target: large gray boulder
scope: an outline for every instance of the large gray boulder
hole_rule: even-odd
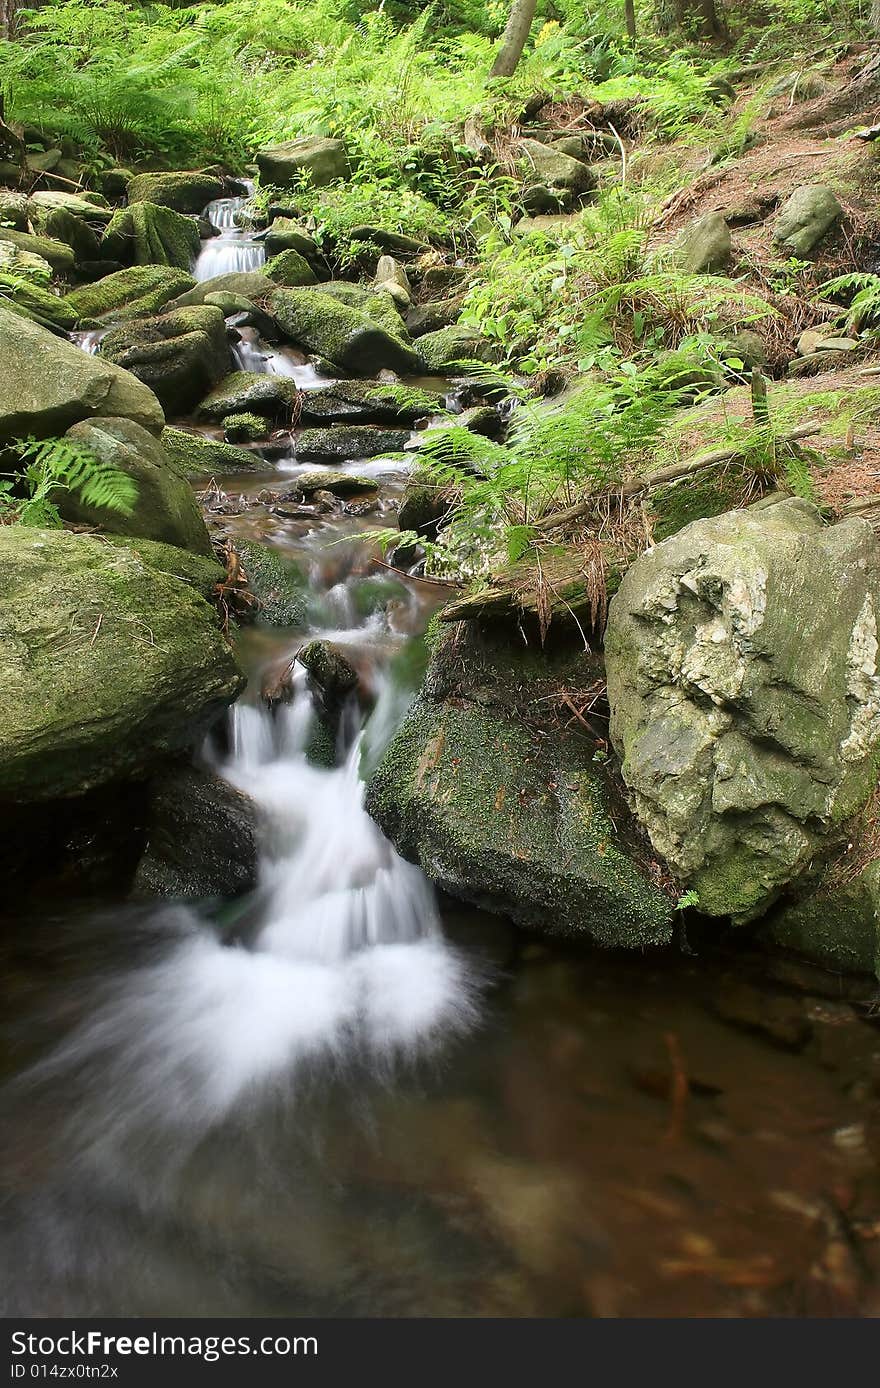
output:
[[[154,317],[139,319],[111,330],[99,345],[100,355],[129,371],[152,389],[167,413],[177,415],[186,413],[193,409],[209,390],[229,374],[232,362],[223,313],[218,307],[203,305],[188,307]]]
[[[587,164],[537,140],[529,138],[520,141],[519,150],[527,175],[528,188],[524,197],[524,205],[529,213],[552,212],[573,207],[597,187],[597,177]]]
[[[843,209],[834,192],[824,184],[803,185],[796,189],[780,212],[773,234],[773,241],[798,256],[807,254],[814,249],[826,234],[843,217]]]
[[[360,375],[375,375],[383,368],[402,373],[417,373],[423,365],[422,359],[406,339],[406,331],[400,319],[395,322],[390,315],[383,326],[367,309],[345,303],[324,289],[276,289],[270,297],[270,310],[286,339],[311,353],[321,356],[343,370]]]
[[[0,307],[0,442],[31,436],[46,437],[57,435],[78,421],[99,414],[127,417],[156,435],[164,426],[164,412],[152,391],[132,375],[112,363],[89,355],[74,345],[62,340],[36,323]]]
[[[635,812],[657,850],[683,884],[697,891],[701,912],[747,919],[760,913],[819,856],[831,849],[849,818],[861,809],[874,787],[880,741],[880,680],[877,669],[877,612],[880,605],[880,574],[875,536],[867,522],[854,518],[826,528],[811,505],[794,498],[694,522],[638,559],[628,571],[610,607],[605,645],[612,736]]]
[[[501,635],[478,634],[470,623],[464,633],[448,626],[435,646],[425,686],[368,783],[367,808],[399,850],[448,893],[546,933],[579,936],[609,947],[642,948],[671,939],[672,903],[658,886],[647,865],[620,837],[613,788],[590,740],[546,715],[559,685],[582,685],[596,678],[599,670],[577,649],[551,657]]]
[[[77,523],[98,526],[114,533],[154,540],[206,556],[212,555],[211,541],[192,489],[184,476],[171,461],[160,442],[131,420],[114,418],[96,418],[73,425],[65,437],[86,448],[95,457],[131,477],[137,486],[137,498],[130,515],[89,505],[71,493],[56,494],[53,498],[64,518]]]
[[[726,220],[721,212],[709,212],[697,219],[679,235],[676,241],[674,251],[676,260],[681,269],[690,274],[711,273],[723,273],[729,265],[732,255],[732,239]]]
[[[347,177],[349,173],[349,161],[343,141],[333,138],[306,136],[263,148],[257,152],[256,159],[262,183],[284,187],[297,181],[307,171],[313,186],[322,186]]]
[[[129,203],[145,202],[170,208],[180,213],[197,214],[210,202],[223,196],[224,188],[222,181],[215,175],[199,171],[184,171],[180,172],[158,172],[137,174],[127,181],[126,192]]]
[[[0,621],[0,672],[4,693],[0,714],[0,800],[35,801],[77,794],[110,781],[143,773],[164,757],[191,747],[244,686],[245,680],[218,625],[216,613],[188,581],[152,567],[136,550],[93,536],[9,526],[0,528],[0,562],[5,576]]]

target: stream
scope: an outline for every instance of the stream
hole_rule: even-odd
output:
[[[880,1031],[864,985],[723,941],[653,956],[608,955],[533,936],[437,894],[419,870],[401,859],[363,810],[363,776],[402,719],[419,678],[421,635],[444,590],[379,568],[367,530],[392,524],[407,466],[383,458],[340,465],[379,481],[378,508],[364,515],[301,506],[291,517],[259,498],[305,469],[288,450],[252,471],[218,479],[224,492],[256,502],[222,518],[232,538],[265,543],[308,576],[307,618],[300,628],[243,627],[235,639],[250,682],[224,733],[203,748],[203,759],[258,802],[265,818],[259,884],[252,896],[222,908],[82,904],[3,920],[0,963],[6,993],[0,1219],[4,1252],[0,1312],[7,1316],[655,1317],[880,1314]],[[304,671],[296,669],[291,701],[270,713],[259,692],[309,638],[343,645],[364,691],[343,709],[336,769],[313,766],[306,755],[316,716]],[[198,278],[259,263],[226,204],[208,213],[224,234],[204,244]],[[328,383],[296,351],[267,346],[248,331],[234,349],[240,367],[289,374],[303,390]]]

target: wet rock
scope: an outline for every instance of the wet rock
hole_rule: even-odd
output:
[[[408,479],[398,513],[398,524],[401,531],[411,531],[427,539],[436,540],[441,523],[448,515],[453,505],[460,495],[459,489],[439,482],[424,471],[417,471]]]
[[[713,1010],[718,1017],[736,1027],[763,1035],[774,1044],[786,1049],[801,1050],[811,1038],[812,1028],[801,999],[768,993],[767,988],[758,988],[739,979],[730,978],[725,980],[713,999]]]
[[[69,333],[77,327],[76,317],[62,299],[51,291],[33,283],[20,274],[22,256],[16,252],[15,263],[9,265],[15,278],[12,284],[4,286],[3,307],[9,311],[28,318],[56,333]],[[0,269],[8,268],[3,253],[5,248],[0,242]]]
[[[333,362],[340,368],[358,375],[374,375],[385,367],[400,373],[417,373],[421,367],[421,358],[405,339],[403,326],[399,319],[396,327],[379,325],[366,311],[341,303],[333,295],[322,290],[297,289],[276,289],[270,297],[270,309],[287,340],[307,351]]]
[[[62,433],[67,427],[89,416],[111,414],[131,419],[158,435],[165,423],[161,407],[152,392],[132,375],[111,363],[88,355],[73,344],[60,340],[41,326],[0,307],[0,441],[31,436],[48,437]]]
[[[314,136],[306,136],[263,148],[256,153],[256,161],[263,184],[281,187],[297,183],[304,172],[308,173],[312,186],[322,186],[347,177],[349,173],[348,157],[343,140]]]
[[[719,274],[728,269],[732,256],[732,242],[728,226],[723,213],[711,212],[700,217],[677,238],[674,247],[674,254],[677,264],[685,273],[694,274],[706,273]]]
[[[253,541],[238,541],[235,546],[244,569],[249,589],[259,602],[259,616],[261,621],[272,626],[295,626],[304,624],[307,612],[307,586],[303,575],[294,563],[284,561],[277,551]]]
[[[230,415],[245,413],[256,414],[279,423],[289,422],[292,410],[298,397],[298,391],[294,382],[288,378],[261,373],[239,371],[230,373],[201,403],[196,414],[202,419],[219,422]]]
[[[410,438],[409,431],[391,429],[374,425],[336,425],[329,428],[311,428],[303,430],[296,436],[295,451],[298,459],[313,461],[343,461],[351,459],[372,458],[403,451]]]
[[[219,308],[205,305],[186,308],[154,317],[140,319],[111,330],[99,345],[100,356],[130,371],[153,391],[168,414],[183,414],[194,408],[210,389],[226,377],[232,364],[223,315]]]
[[[801,186],[793,193],[780,212],[773,234],[774,243],[799,256],[806,255],[814,249],[828,232],[843,217],[843,208],[832,190],[825,185],[814,184]]]
[[[210,772],[188,765],[176,766],[152,778],[147,789],[146,846],[133,878],[132,895],[141,900],[233,898],[253,889],[257,881],[259,814],[255,801]]]
[[[405,254],[418,255],[430,249],[427,243],[404,234],[369,225],[359,225],[352,228],[349,233],[349,240],[356,242],[367,242],[384,250]]]
[[[101,245],[102,255],[128,265],[165,265],[188,272],[200,246],[199,230],[194,221],[165,206],[157,206],[148,202],[136,202],[117,211],[105,230]]]
[[[125,189],[129,204],[145,202],[172,209],[179,213],[197,214],[210,202],[221,198],[225,190],[222,181],[214,175],[198,172],[167,172],[137,174],[128,180]]]
[[[224,416],[221,422],[224,438],[227,443],[243,442],[256,442],[266,437],[269,431],[269,427],[264,417],[247,412],[240,412]]]
[[[426,684],[369,782],[367,802],[370,812],[399,849],[449,894],[543,931],[591,938],[601,945],[641,948],[671,939],[671,905],[622,842],[601,770],[593,758],[594,745],[560,726],[540,727],[542,698],[561,681],[582,683],[593,677],[582,651],[565,650],[548,657],[537,647],[512,647],[504,637],[474,631],[452,634],[447,627],[434,649]]]
[[[70,247],[77,264],[94,261],[101,257],[99,237],[96,232],[83,217],[62,206],[56,207],[30,203],[29,208],[31,219],[36,230],[39,234],[61,242]]]
[[[130,515],[87,504],[78,496],[58,490],[53,498],[63,518],[80,524],[93,525],[116,534],[137,536],[158,541],[208,556],[213,553],[209,536],[191,488],[186,479],[174,466],[160,442],[138,424],[128,419],[97,417],[74,425],[65,435],[71,441],[87,448],[94,457],[131,477],[137,485],[137,497]]]
[[[358,476],[354,474],[324,470],[301,474],[295,480],[292,490],[292,495],[309,497],[316,493],[327,492],[333,496],[346,497],[365,492],[378,492],[378,483],[373,479]]]
[[[523,203],[529,213],[569,210],[597,187],[596,175],[589,166],[559,150],[533,139],[520,140],[519,150],[529,181]]]
[[[357,685],[358,677],[342,649],[327,640],[314,640],[298,650],[296,660],[308,671],[311,683],[319,690],[326,708],[338,706]]]
[[[413,337],[417,338],[457,324],[465,301],[465,296],[461,294],[447,299],[436,300],[414,306],[406,314],[406,325]]]
[[[677,877],[698,893],[701,912],[747,919],[760,913],[821,854],[832,847],[845,821],[861,808],[873,788],[880,731],[880,681],[876,667],[876,618],[880,589],[875,539],[868,523],[852,519],[824,529],[815,508],[796,498],[696,521],[633,563],[611,603],[605,642],[612,736],[637,817]],[[835,593],[835,603],[817,604],[816,592]]]
[[[265,265],[265,273],[275,284],[285,287],[297,287],[317,283],[317,278],[311,266],[298,250],[292,248],[283,251],[268,260]]]
[[[0,659],[4,696],[0,717],[0,799],[30,801],[79,794],[95,786],[148,771],[157,761],[197,743],[214,720],[240,692],[246,682],[209,606],[188,583],[151,568],[138,554],[122,545],[110,545],[100,537],[5,526],[0,529],[0,561],[6,574]]]
[[[876,973],[880,978],[880,862],[875,861],[850,877],[844,875],[835,882],[834,872],[800,898],[776,911],[762,927],[762,937],[774,944],[801,954],[824,967],[846,972]]]
[[[99,326],[104,320],[125,321],[145,314],[158,313],[168,304],[194,285],[192,277],[182,271],[167,267],[150,265],[133,267],[113,273],[95,283],[77,288],[66,296],[64,302],[77,317],[82,327]]]
[[[293,218],[280,215],[273,220],[265,236],[266,255],[272,257],[292,248],[308,261],[319,255],[319,249],[314,238],[300,222]]]
[[[438,393],[422,390],[408,389],[403,395],[377,381],[350,380],[336,382],[329,386],[303,392],[300,419],[305,426],[341,423],[376,424],[396,424],[410,428],[419,421],[442,407],[444,397]]]
[[[160,439],[166,452],[179,471],[188,477],[243,471],[264,467],[263,459],[257,453],[180,429],[165,427]]]
[[[194,283],[191,279],[189,288],[177,296],[169,307],[175,309],[192,305],[205,303],[208,298],[219,293],[231,294],[253,303],[266,298],[275,285],[273,281],[262,271],[234,271]]]

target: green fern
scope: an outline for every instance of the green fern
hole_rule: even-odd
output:
[[[5,481],[0,489],[0,522],[52,528],[62,525],[62,519],[52,496],[59,491],[67,491],[77,496],[85,505],[125,515],[132,514],[138,495],[136,483],[128,474],[98,458],[85,447],[66,438],[28,439],[13,446],[23,466],[23,471],[12,475],[27,495],[16,495],[16,481]]]
[[[857,332],[867,327],[877,327],[880,323],[880,275],[866,272],[854,272],[831,279],[822,286],[820,293],[823,298],[832,298],[836,296],[853,294],[843,321],[846,331]]]

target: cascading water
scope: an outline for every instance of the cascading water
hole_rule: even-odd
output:
[[[252,231],[241,229],[236,222],[236,217],[246,206],[249,197],[235,197],[216,200],[208,205],[203,215],[221,234],[204,241],[193,269],[193,275],[199,282],[222,274],[257,270],[266,260],[265,248]]]

